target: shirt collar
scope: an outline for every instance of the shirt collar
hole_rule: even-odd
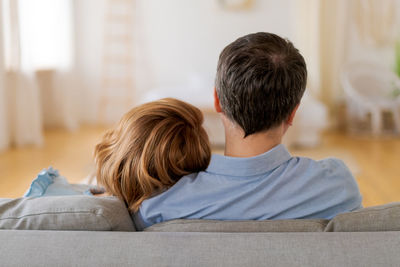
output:
[[[265,173],[274,169],[291,158],[290,154],[284,145],[280,144],[264,153],[253,157],[243,158],[223,156],[224,155],[213,154],[209,165],[206,171],[210,173],[232,176],[250,176],[259,175]]]

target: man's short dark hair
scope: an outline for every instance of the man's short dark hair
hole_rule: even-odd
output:
[[[300,101],[305,89],[307,77],[306,65],[303,57],[290,41],[271,33],[260,32],[241,37],[223,49],[220,55],[218,65],[215,85],[222,110],[227,117],[238,124],[245,131],[245,137],[252,134],[270,129],[277,126],[287,119]]]

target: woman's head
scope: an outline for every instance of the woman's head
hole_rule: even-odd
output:
[[[98,183],[104,186],[108,192],[124,200],[131,211],[137,211],[142,201],[152,196],[156,193],[175,184],[181,177],[190,173],[205,170],[209,164],[211,153],[208,137],[202,125],[203,119],[201,111],[190,104],[171,98],[167,98],[144,104],[134,108],[124,115],[116,127],[105,134],[102,141],[95,148],[96,175]]]

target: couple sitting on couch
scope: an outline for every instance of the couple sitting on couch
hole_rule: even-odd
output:
[[[214,95],[215,110],[220,114],[225,130],[225,155],[212,155],[207,135],[202,126],[203,117],[200,111],[190,104],[174,99],[163,99],[138,106],[124,115],[117,127],[107,132],[95,149],[97,183],[104,187],[107,193],[120,198],[132,213],[138,231],[154,224],[173,219],[255,220],[309,218],[333,218],[336,214],[361,208],[361,196],[355,179],[342,161],[332,158],[319,161],[300,157],[292,157],[281,143],[282,137],[292,123],[306,86],[307,74],[305,60],[291,42],[271,33],[255,33],[239,38],[224,49],[219,58]],[[51,180],[41,193],[46,195],[46,188],[51,188]]]

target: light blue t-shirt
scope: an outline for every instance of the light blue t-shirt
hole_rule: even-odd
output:
[[[57,170],[50,167],[47,169],[42,170],[32,182],[24,197],[37,197],[52,196],[75,195],[92,195],[90,189],[97,189],[97,187],[85,184],[70,184],[65,177],[61,176]]]
[[[302,157],[292,157],[283,145],[278,145],[266,153],[250,158],[237,158],[218,155],[213,155],[209,166],[206,171],[192,174],[183,177],[176,184],[166,191],[143,202],[138,212],[133,215],[137,228],[142,229],[157,223],[174,219],[256,220],[277,219],[322,218],[330,219],[339,213],[350,211],[361,208],[362,198],[357,184],[353,176],[343,162],[337,159],[331,158],[318,161]]]

